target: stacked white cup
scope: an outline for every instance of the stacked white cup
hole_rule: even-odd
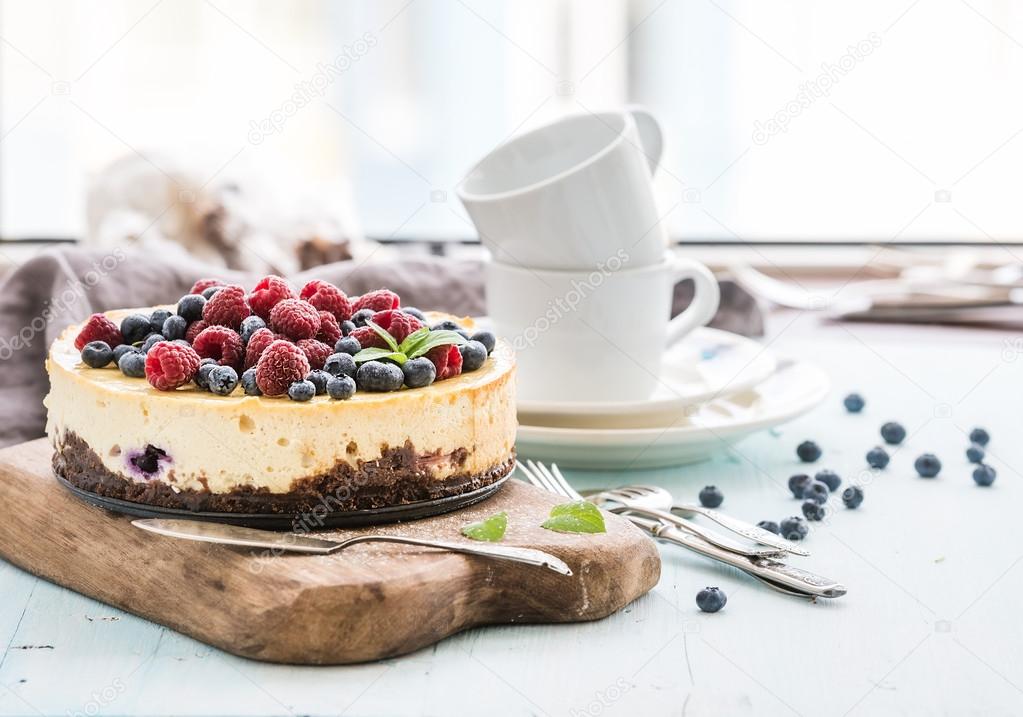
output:
[[[647,110],[631,107],[618,111],[571,115],[505,142],[480,161],[459,186],[459,195],[492,257],[486,267],[487,306],[497,334],[510,340],[519,357],[519,399],[574,402],[643,400],[657,388],[664,350],[713,318],[720,298],[717,282],[705,265],[672,254],[654,199],[652,181],[663,148],[661,127]],[[682,314],[670,320],[673,287],[684,278],[695,282],[694,300]]]

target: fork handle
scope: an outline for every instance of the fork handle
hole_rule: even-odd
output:
[[[759,527],[731,517],[712,509],[688,504],[679,504],[672,507],[672,511],[694,512],[705,517],[723,527],[735,533],[755,542],[773,547],[786,552],[807,557],[810,552],[792,542]]]
[[[641,508],[629,506],[625,506],[620,509],[614,508],[611,512],[621,512],[632,513],[655,519],[659,522],[669,524],[687,533],[697,536],[721,549],[740,556],[751,557],[776,557],[780,551],[775,548],[764,548],[748,547],[697,524],[666,511],[649,508]]]

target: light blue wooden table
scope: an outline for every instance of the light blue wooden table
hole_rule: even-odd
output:
[[[721,487],[730,513],[755,520],[797,514],[799,504],[785,490],[785,478],[798,469],[793,447],[806,437],[816,439],[825,451],[819,467],[832,467],[847,479],[863,480],[864,452],[879,441],[877,429],[884,420],[900,419],[910,436],[887,470],[866,485],[866,501],[859,511],[838,510],[806,540],[814,555],[798,564],[842,580],[851,588],[846,598],[812,604],[774,594],[734,571],[676,549],[663,548],[663,578],[655,590],[618,614],[594,624],[494,627],[466,632],[407,657],[362,666],[322,668],[274,666],[235,658],[168,630],[34,578],[0,562],[0,714],[281,715],[756,715],[1023,714],[1023,623],[1018,606],[1023,589],[1023,540],[1018,526],[1023,503],[1023,359],[1016,336],[972,331],[840,326],[820,329],[812,316],[789,314],[772,319],[772,348],[817,361],[831,372],[835,388],[824,406],[773,433],[759,433],[703,465],[624,476],[573,473],[583,487],[623,481],[653,482],[690,498],[708,482]],[[993,489],[974,486],[964,454],[967,430],[980,423],[992,431],[991,462],[1000,473]],[[728,606],[719,614],[698,613],[693,596],[705,585],[718,585],[728,593]],[[915,478],[911,461],[925,450],[939,454],[945,466],[938,480]],[[840,397],[853,388],[864,393],[869,405],[860,416],[845,415]]]

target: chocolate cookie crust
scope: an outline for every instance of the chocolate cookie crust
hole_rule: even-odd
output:
[[[514,465],[514,454],[485,472],[476,474],[460,473],[439,481],[430,477],[429,466],[440,461],[453,461],[455,465],[463,465],[467,455],[465,448],[448,455],[418,454],[410,441],[397,448],[385,447],[379,460],[359,462],[357,467],[339,462],[327,473],[295,479],[288,493],[271,493],[268,489],[239,485],[224,493],[190,489],[175,490],[163,480],[141,481],[127,480],[106,468],[94,450],[75,433],[68,431],[57,439],[52,461],[54,472],[76,487],[102,496],[155,506],[202,512],[297,514],[320,508],[331,512],[381,508],[459,495],[490,485],[510,473]]]

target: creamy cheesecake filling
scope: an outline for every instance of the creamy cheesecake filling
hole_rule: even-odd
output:
[[[324,395],[303,403],[277,398],[243,396],[240,391],[228,397],[216,396],[192,386],[168,392],[157,391],[144,380],[125,377],[116,368],[92,369],[83,364],[73,342],[79,327],[71,327],[53,344],[48,362],[51,390],[45,401],[48,411],[47,432],[59,452],[81,442],[93,453],[104,474],[139,484],[161,483],[174,493],[201,492],[219,494],[249,492],[287,494],[322,476],[356,476],[410,446],[413,456],[402,464],[407,477],[421,483],[459,483],[490,475],[507,465],[513,453],[516,422],[514,402],[514,357],[509,347],[501,341],[481,369],[422,388],[383,394],[359,393],[349,401],[335,401]],[[114,321],[133,311],[109,312]]]

